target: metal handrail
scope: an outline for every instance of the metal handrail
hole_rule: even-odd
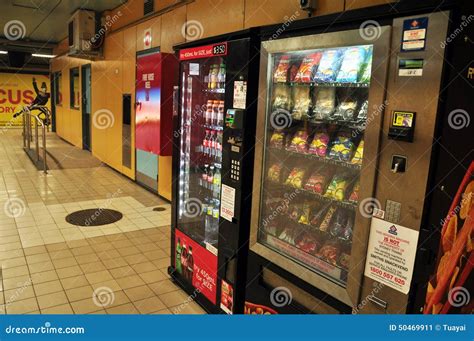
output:
[[[31,141],[33,141],[32,128],[32,122],[31,118],[34,117],[34,122],[33,124],[35,132],[35,138],[34,140],[35,144],[36,160],[38,163],[40,159],[39,155],[39,136],[38,127],[41,126],[42,130],[42,145],[43,167],[43,172],[47,175],[47,168],[46,157],[47,153],[46,144],[46,132],[48,125],[41,118],[36,115],[32,115],[31,110],[39,110],[44,113],[47,117],[46,119],[50,122],[49,120],[51,115],[47,107],[31,106],[33,107],[23,107],[22,111],[23,117],[23,144],[28,153],[31,149]]]

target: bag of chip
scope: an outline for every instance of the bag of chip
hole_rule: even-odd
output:
[[[327,183],[328,177],[326,173],[318,171],[316,171],[312,173],[312,174],[305,184],[304,189],[318,194],[322,194],[324,191]]]
[[[367,119],[368,107],[368,100],[365,100],[361,106],[357,115],[357,120],[360,121],[364,121]]]
[[[301,214],[298,220],[298,223],[305,225],[309,225],[311,206],[307,203],[306,202],[303,206]]]
[[[275,86],[274,85],[273,97],[272,106],[272,110],[275,111],[279,109],[282,109],[288,111],[289,113],[292,105],[291,96],[291,90],[288,86],[280,84]]]
[[[352,240],[353,230],[353,224],[354,218],[353,216],[349,216],[346,222],[346,224],[341,238],[347,241]]]
[[[347,191],[348,182],[346,178],[340,175],[336,174],[331,181],[328,186],[324,195],[326,197],[334,199],[339,201],[343,201],[345,197],[346,189]]]
[[[290,58],[288,55],[282,55],[280,59],[278,65],[275,70],[273,80],[274,78],[274,82],[287,82],[288,80],[288,73]]]
[[[321,157],[325,157],[326,155],[329,142],[329,137],[328,133],[324,130],[316,133],[315,134],[311,143],[308,150],[309,153]]]
[[[301,153],[306,153],[307,151],[308,146],[307,142],[308,138],[308,134],[306,130],[305,129],[301,129],[296,132],[287,148],[288,151],[291,151]]]
[[[335,110],[336,100],[336,89],[329,87],[320,87],[315,89],[315,95],[316,101],[313,110],[314,119],[319,120],[323,120],[328,119]]]
[[[325,259],[328,262],[336,266],[338,257],[339,257],[340,249],[339,245],[337,245],[337,243],[329,241],[324,245],[323,245],[318,254],[321,258]]]
[[[279,183],[280,182],[282,166],[280,163],[277,163],[273,165],[268,169],[268,179],[271,181]]]
[[[321,223],[318,229],[324,232],[327,232],[334,214],[336,212],[336,208],[335,206],[331,206],[327,211],[322,222]]]
[[[328,156],[333,159],[347,162],[349,161],[353,151],[354,147],[353,143],[349,137],[349,133],[345,132],[341,132],[337,136],[330,149]]]
[[[360,83],[364,83],[366,84],[370,83],[371,76],[372,62],[372,48],[368,48],[366,55],[367,53],[366,61],[364,62],[363,71],[361,76],[359,80]]]
[[[309,89],[306,87],[294,87],[294,106],[292,112],[292,118],[296,120],[301,120],[308,116],[309,111],[311,106],[311,101]]]
[[[330,234],[334,237],[341,237],[343,234],[345,229],[345,225],[347,221],[347,215],[346,211],[342,209],[338,209],[333,220],[331,224],[330,230]]]
[[[295,82],[299,82],[308,83],[313,81],[315,74],[322,56],[321,52],[317,52],[308,55],[304,58],[300,66],[295,78]]]
[[[358,105],[357,101],[349,98],[344,101],[341,102],[337,107],[332,117],[334,119],[349,121],[353,120],[356,113],[357,105]]]
[[[334,82],[342,62],[343,51],[339,49],[334,50],[328,50],[324,51],[320,61],[318,69],[314,78],[316,82]]]
[[[364,147],[364,140],[362,139],[359,143],[358,147],[357,148],[351,161],[352,164],[356,164],[358,165],[362,164]]]
[[[355,183],[353,187],[352,191],[349,197],[349,201],[354,202],[358,202],[359,200],[360,184],[360,180],[358,179]]]
[[[303,179],[305,174],[305,170],[304,169],[299,167],[294,167],[296,168],[293,168],[285,182],[285,186],[286,185],[301,189],[303,186]]]
[[[281,131],[274,131],[270,139],[270,145],[272,148],[276,148],[281,149],[285,144],[285,134]]]
[[[343,54],[343,58],[341,66],[337,75],[336,81],[344,83],[356,83],[358,80],[360,72],[366,58],[366,54],[367,50],[363,47],[350,47],[345,50]]]

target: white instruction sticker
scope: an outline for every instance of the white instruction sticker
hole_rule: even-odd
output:
[[[407,294],[410,288],[414,266],[419,232],[408,228],[373,217],[371,225],[365,269],[365,276],[375,280],[403,293]]]
[[[197,77],[200,73],[200,68],[199,70],[200,65],[197,63],[190,63],[189,66],[189,74],[192,75],[197,75]]]
[[[221,203],[221,217],[231,222],[232,222],[232,218],[234,217],[235,203],[235,192],[236,192],[235,188],[233,188],[224,184],[222,184]]]
[[[234,91],[233,108],[240,109],[245,109],[246,107],[247,87],[247,82],[245,81],[235,81],[234,84]]]

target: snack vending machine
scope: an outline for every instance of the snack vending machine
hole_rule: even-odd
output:
[[[349,23],[346,17],[339,20],[333,16],[304,20],[291,27],[279,39],[262,40],[261,49],[258,113],[255,150],[252,209],[245,313],[400,313],[406,310],[429,174],[431,149],[435,127],[443,61],[444,48],[439,42],[447,38],[448,12],[430,12],[411,15],[405,3],[395,10],[383,5],[370,14],[359,11],[345,13],[354,20]],[[369,30],[365,30],[367,15],[384,14]],[[277,27],[262,29],[269,36]],[[331,32],[326,31],[331,22]]]
[[[251,186],[243,186],[243,179],[252,179],[252,151],[255,125],[256,107],[255,103],[258,66],[256,38],[251,29],[229,35],[181,45],[176,48],[180,59],[178,108],[174,124],[172,251],[170,273],[173,279],[209,312],[220,313],[233,313],[243,310],[244,300],[245,276],[246,266],[249,217],[249,205],[244,203],[250,198]]]

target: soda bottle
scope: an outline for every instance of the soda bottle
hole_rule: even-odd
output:
[[[219,168],[216,168],[214,175],[213,182],[213,195],[215,198],[219,198],[220,193],[221,179],[221,174]]]
[[[219,218],[220,214],[219,209],[219,205],[215,205],[213,209],[213,226],[211,235],[211,239],[210,243],[213,244],[217,243],[217,239],[219,226]]]
[[[187,276],[187,258],[188,254],[187,252],[186,245],[183,241],[183,245],[181,255],[181,264],[183,277],[186,278]]]
[[[207,187],[207,183],[208,169],[209,165],[207,164],[205,164],[203,172],[201,178],[201,186],[203,187]]]
[[[210,160],[212,160],[214,156],[215,140],[214,131],[210,131],[210,133],[208,143],[208,155]]]
[[[209,130],[206,130],[205,136],[203,140],[202,146],[202,150],[204,155],[208,155],[209,153]]]
[[[208,100],[206,106],[206,112],[205,117],[206,115],[205,124],[210,125],[212,124],[212,110],[213,102],[212,100]]]
[[[210,65],[208,77],[208,81],[207,85],[208,89],[211,89],[212,77],[213,69],[214,65]]]
[[[223,135],[222,131],[218,131],[217,133],[216,144],[216,151],[217,149],[216,156],[216,161],[219,163],[223,162],[222,161],[222,141]]]
[[[207,178],[207,188],[212,191],[213,187],[214,173],[214,168],[215,168],[212,164],[209,168],[209,170]]]
[[[181,254],[182,250],[181,241],[179,237],[176,248],[175,265],[175,267],[179,274],[182,274]]]
[[[225,64],[220,64],[220,65],[218,73],[218,88],[224,89],[225,87],[226,72],[226,68]]]
[[[216,64],[215,64],[211,66],[211,74],[210,85],[210,89],[216,89],[218,85],[217,80],[217,78],[219,70],[219,66]]]
[[[216,125],[219,126],[223,126],[224,120],[224,101],[219,101],[218,104],[218,109],[217,120]]]
[[[212,125],[217,125],[219,112],[219,102],[221,101],[215,100],[213,101],[212,110],[212,114],[213,112],[212,119]]]
[[[213,226],[213,214],[212,216],[213,210],[213,203],[211,199],[207,207],[205,227],[205,239],[207,242],[210,238]]]
[[[189,246],[188,256],[187,265],[188,270],[187,272],[188,280],[191,284],[192,283],[193,277],[193,270],[194,264],[193,255],[193,251],[191,246]]]

